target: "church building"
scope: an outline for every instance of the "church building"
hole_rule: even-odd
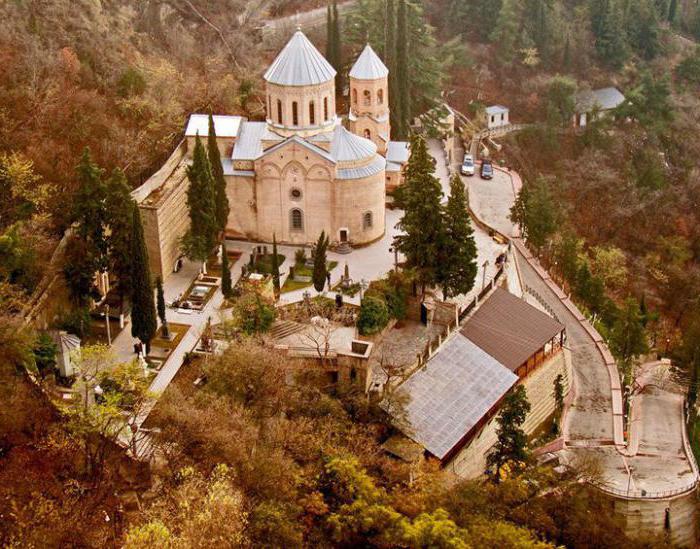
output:
[[[349,73],[350,107],[345,121],[337,115],[335,89],[336,71],[302,32],[297,30],[264,74],[266,121],[250,121],[240,116],[213,116],[225,175],[230,212],[226,234],[228,238],[271,242],[274,235],[279,243],[298,245],[312,244],[324,230],[332,244],[345,248],[372,243],[384,236],[386,193],[399,185],[408,156],[408,144],[390,141],[388,69],[370,46],[366,46]],[[190,163],[195,137],[208,135],[208,115],[192,114],[188,123],[184,141],[165,167],[133,193],[141,208],[153,271],[166,278],[179,256],[179,241],[190,223],[182,219],[187,181],[183,167]],[[165,209],[179,211],[175,218]]]

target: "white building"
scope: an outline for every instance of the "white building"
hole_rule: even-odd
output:
[[[494,129],[510,125],[509,114],[509,110],[507,107],[500,105],[494,105],[486,108],[485,112],[487,129]]]

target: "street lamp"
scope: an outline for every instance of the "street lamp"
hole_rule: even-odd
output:
[[[389,252],[394,254],[394,268],[397,272],[398,270],[398,249],[394,247],[389,247]]]
[[[489,265],[489,260],[485,260],[482,267],[483,268],[482,285],[482,291],[485,287],[486,273],[488,265]]]

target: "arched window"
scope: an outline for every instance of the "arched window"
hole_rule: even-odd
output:
[[[357,89],[353,88],[352,93],[352,103],[355,105],[357,105],[358,98]]]
[[[384,102],[384,93],[383,89],[379,89],[377,95],[379,104],[383,104]]]
[[[310,125],[315,125],[315,105],[313,101],[311,101],[309,105],[309,119]]]
[[[290,215],[290,227],[292,231],[302,231],[304,227],[303,226],[304,223],[303,218],[303,213],[301,209],[296,208],[291,210]]]
[[[366,106],[370,106],[371,104],[371,92],[368,90],[364,90],[363,95],[364,101],[364,105]]]
[[[367,139],[371,139],[371,131],[369,129],[365,129],[364,132],[364,137]]]
[[[299,121],[298,104],[297,102],[293,102],[292,105],[292,124],[293,126],[297,126],[299,125]]]
[[[277,100],[277,116],[278,124],[282,125],[283,121],[283,113],[282,104],[281,100]]]
[[[366,230],[372,228],[373,224],[373,217],[372,212],[365,212],[363,215],[363,228]]]
[[[328,97],[324,97],[324,102],[323,100],[324,106],[324,120],[326,123],[329,119],[329,112],[328,101]]]

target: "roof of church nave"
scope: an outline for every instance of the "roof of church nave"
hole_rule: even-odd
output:
[[[361,80],[374,80],[388,77],[388,69],[376,53],[368,43],[349,72],[349,77]]]
[[[292,37],[265,73],[264,78],[269,83],[285,86],[305,86],[321,84],[331,81],[336,77],[336,71],[304,34],[299,29]]]

